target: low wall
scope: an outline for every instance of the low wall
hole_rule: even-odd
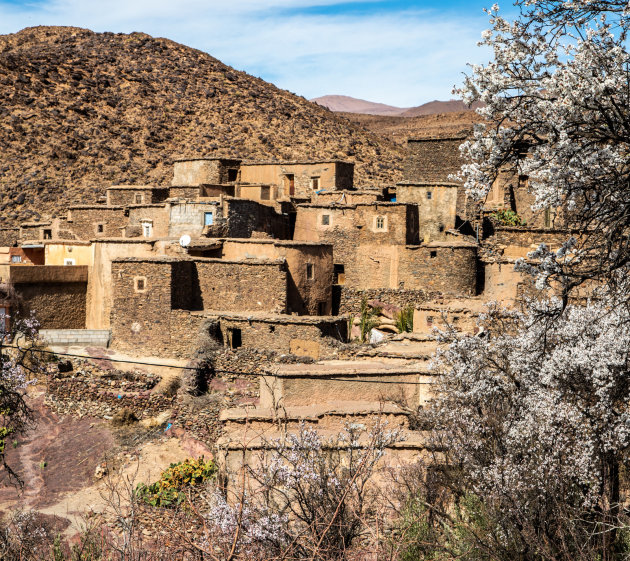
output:
[[[333,303],[334,311],[340,314],[356,314],[360,313],[361,303],[364,298],[369,301],[373,300],[377,300],[386,304],[403,308],[407,306],[414,306],[426,300],[430,296],[425,290],[385,289],[372,289],[358,290],[347,286],[335,285],[333,288]]]

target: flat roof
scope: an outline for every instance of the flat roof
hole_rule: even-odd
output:
[[[430,142],[453,141],[457,141],[465,140],[469,137],[466,135],[459,135],[455,136],[451,136],[443,137],[432,136],[424,138],[408,138],[408,143],[413,142]]]
[[[242,159],[233,157],[223,156],[213,156],[211,157],[178,157],[173,160],[174,163],[186,162],[191,161],[221,161],[242,162]]]
[[[106,188],[106,190],[165,190],[169,188],[164,186],[140,185],[113,185]]]
[[[91,210],[95,209],[102,210],[124,210],[125,208],[124,206],[114,205],[93,204],[91,205],[72,205],[68,206],[68,210]]]
[[[242,163],[243,166],[268,165],[301,165],[322,164],[326,163],[335,164],[348,164],[354,166],[354,162],[346,161],[338,159],[318,159],[314,160],[303,160],[277,161],[271,160],[263,161],[247,160]]]
[[[140,263],[144,262],[155,263],[169,263],[186,262],[209,263],[231,264],[248,265],[280,265],[286,263],[286,259],[261,259],[251,258],[235,260],[229,260],[218,258],[214,258],[192,257],[182,253],[181,257],[169,256],[141,257],[121,257],[113,259],[112,262],[136,262]]]
[[[463,183],[447,182],[441,182],[419,181],[402,181],[397,183],[396,182],[396,186],[429,186],[452,187],[456,187],[463,186]]]
[[[20,224],[20,227],[32,227],[49,226],[53,223],[51,222],[24,222]],[[8,228],[6,229],[10,229],[12,228]]]
[[[299,208],[316,208],[339,209],[355,209],[358,207],[378,207],[382,206],[389,207],[406,207],[416,203],[393,202],[385,201],[375,201],[373,202],[359,202],[348,204],[341,204],[332,202],[322,203],[304,203],[296,205]]]

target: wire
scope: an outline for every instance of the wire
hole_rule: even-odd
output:
[[[49,351],[42,349],[31,349],[19,349],[32,352],[36,352],[59,356],[62,356],[92,360],[100,360],[121,363],[142,365],[147,366],[162,367],[185,370],[204,370],[205,368],[198,366],[187,366],[171,365],[122,359],[117,359],[106,357],[98,357]],[[386,380],[375,381],[369,380],[363,380],[352,378],[325,377],[325,381],[338,381],[358,383],[407,385],[431,385],[431,382],[392,381]],[[257,377],[269,374],[231,370],[219,369],[212,368],[213,372],[234,374],[240,376],[255,376]],[[297,374],[290,377],[297,379],[314,379],[307,374]]]

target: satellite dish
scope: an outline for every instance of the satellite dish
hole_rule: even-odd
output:
[[[180,246],[184,248],[188,247],[189,246],[191,242],[191,237],[187,234],[185,234],[180,237],[179,242]]]

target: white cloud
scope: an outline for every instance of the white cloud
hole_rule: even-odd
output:
[[[449,99],[452,85],[459,83],[467,62],[479,62],[483,53],[475,46],[485,22],[481,9],[470,9],[480,17],[467,18],[431,11],[411,10],[404,12],[327,15],[310,15],[299,10],[314,5],[313,0],[238,0],[226,1],[181,0],[177,3],[164,0],[110,0],[106,2],[79,0],[48,0],[25,7],[5,4],[0,0],[0,33],[11,33],[30,25],[72,25],[100,31],[128,32],[139,31],[169,38],[207,52],[226,63],[272,82],[279,86],[309,98],[327,94],[342,94],[402,106],[411,106],[435,99]],[[339,0],[317,0],[317,5],[336,4]]]

